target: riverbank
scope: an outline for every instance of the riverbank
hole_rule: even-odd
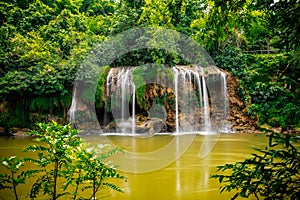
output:
[[[249,116],[245,114],[247,110],[247,106],[246,105],[241,99],[237,93],[238,85],[238,78],[235,77],[231,74],[224,70],[222,71],[226,74],[227,80],[227,86],[229,99],[230,111],[230,115],[229,119],[231,123],[231,127],[233,132],[242,133],[262,133],[264,129],[264,131],[269,131],[278,132],[286,134],[288,133],[291,134],[300,134],[300,130],[294,128],[290,126],[284,127],[272,127],[268,125],[264,124],[265,125],[258,125],[258,123],[253,119]]]

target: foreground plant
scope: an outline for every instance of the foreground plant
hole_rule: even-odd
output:
[[[119,151],[119,149],[114,149],[104,152],[105,145],[88,148],[88,144],[83,141],[80,137],[77,137],[78,131],[70,127],[70,125],[62,125],[54,122],[48,123],[37,123],[37,130],[30,131],[29,134],[35,137],[36,144],[28,146],[24,151],[37,152],[36,157],[30,157],[19,159],[15,157],[7,158],[3,159],[2,164],[11,171],[11,175],[4,174],[0,174],[0,189],[8,188],[13,190],[15,195],[15,199],[18,199],[17,190],[17,185],[21,183],[25,183],[27,177],[32,176],[36,179],[31,188],[29,196],[32,200],[42,195],[53,200],[57,199],[61,197],[74,199],[96,199],[97,192],[103,187],[109,187],[116,191],[123,192],[120,188],[106,180],[109,178],[125,179],[125,177],[119,174],[114,166],[111,166],[109,162],[105,163],[103,159],[108,157]],[[37,165],[32,169],[27,170],[21,173],[18,171],[25,161]],[[84,191],[91,194],[88,198],[79,195],[78,191]]]
[[[18,172],[20,168],[23,164],[24,162],[23,160],[16,157],[16,156],[12,156],[8,158],[4,158],[0,159],[1,165],[8,169],[9,171],[9,173],[4,173],[0,174],[0,190],[3,189],[12,189],[15,199],[18,200],[19,198],[17,191],[17,186],[20,184],[24,184],[25,182],[25,177],[26,177],[23,172],[21,176]]]
[[[278,133],[273,133],[269,135],[269,145],[264,149],[256,149],[259,154],[252,154],[252,158],[245,159],[244,161],[217,167],[217,172],[226,172],[223,173],[211,175],[211,178],[215,178],[219,180],[220,183],[224,183],[220,191],[228,191],[237,190],[236,194],[231,199],[235,199],[239,196],[247,198],[251,195],[255,195],[256,199],[277,200],[287,199],[296,200],[300,198],[300,150],[299,145],[295,147],[294,143],[299,142],[300,138],[299,136],[291,135],[285,135]]]
[[[66,181],[63,189],[65,190],[72,185],[74,189],[74,191],[70,193],[72,195],[72,199],[76,199],[79,194],[80,185],[85,184],[81,189],[82,191],[91,189],[91,195],[86,199],[96,199],[96,195],[100,188],[105,186],[110,188],[119,192],[123,192],[121,188],[107,181],[108,178],[112,178],[125,179],[125,177],[119,174],[114,166],[110,166],[110,161],[105,164],[104,159],[118,152],[120,150],[118,149],[109,150],[104,153],[106,145],[102,145],[94,146],[90,148],[86,148],[84,142],[83,145],[79,147],[81,151],[73,152],[77,158],[71,165],[67,165],[64,171],[63,170]],[[84,197],[80,197],[81,200]]]

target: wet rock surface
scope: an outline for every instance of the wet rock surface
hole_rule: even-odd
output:
[[[117,123],[114,121],[105,126],[103,131],[106,133],[131,133],[134,131],[135,134],[144,134],[151,135],[155,133],[160,132],[165,128],[166,124],[163,119],[154,118],[150,118],[139,116],[137,116],[138,121],[136,122],[136,126],[132,127],[132,121],[130,120],[123,122]]]
[[[258,128],[258,127],[255,121],[248,116],[244,114],[246,110],[247,109],[245,104],[238,95],[237,93],[238,83],[238,79],[234,77],[229,73],[225,71],[222,71],[226,74],[227,80],[227,88],[229,99],[230,114],[229,119],[231,123],[231,128],[233,132],[254,133],[261,132]]]

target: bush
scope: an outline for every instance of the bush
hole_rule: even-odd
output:
[[[256,149],[257,153],[252,154],[252,157],[244,160],[244,161],[217,167],[217,172],[225,172],[226,174],[223,173],[211,175],[211,178],[215,178],[219,180],[220,183],[224,183],[220,191],[228,191],[237,190],[236,194],[231,199],[235,199],[239,196],[247,198],[251,195],[255,195],[256,199],[277,200],[287,199],[296,200],[300,198],[300,148],[293,143],[295,142],[299,142],[300,138],[299,136],[289,135],[285,135],[273,132],[269,137],[269,145],[264,149]]]
[[[283,54],[267,54],[269,55],[260,54],[256,55],[252,54],[243,54],[240,49],[234,48],[226,48],[222,54],[215,57],[216,65],[226,70],[227,70],[240,79],[239,84],[238,93],[246,104],[248,109],[246,113],[254,119],[256,119],[259,124],[268,124],[272,126],[284,127],[288,125],[295,125],[299,122],[300,114],[299,109],[300,104],[299,97],[300,93],[296,91],[298,79],[294,76],[298,74],[297,69],[293,63],[295,59],[290,59],[293,57],[293,53]],[[296,69],[293,72],[292,69]]]
[[[9,170],[11,175],[4,173],[0,175],[0,189],[10,188],[14,190],[15,199],[18,199],[17,190],[17,185],[26,183],[27,177],[34,177],[35,181],[31,188],[29,196],[32,199],[38,198],[41,193],[46,196],[54,200],[60,197],[76,199],[85,199],[77,191],[90,191],[90,197],[86,199],[96,199],[96,195],[100,188],[105,186],[117,191],[122,192],[119,187],[107,181],[108,178],[126,179],[125,177],[119,174],[114,167],[104,163],[104,159],[118,152],[120,149],[113,149],[105,152],[104,146],[100,146],[88,148],[88,144],[84,142],[81,138],[77,137],[78,131],[70,127],[70,125],[62,125],[54,122],[48,123],[38,123],[38,130],[32,130],[29,134],[34,137],[38,144],[29,146],[24,150],[38,153],[36,157],[18,158],[14,156],[10,158],[5,158],[1,159],[1,164]],[[19,168],[26,162],[34,163],[37,167],[21,172]]]

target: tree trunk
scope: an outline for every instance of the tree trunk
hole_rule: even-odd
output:
[[[15,178],[14,173],[15,172],[11,171],[13,185],[13,189],[16,200],[18,200],[17,189],[16,190],[17,185],[15,181]]]
[[[54,183],[53,190],[52,199],[55,200],[56,198],[56,194],[57,190],[56,192],[57,185],[57,181],[58,171],[58,162],[56,159],[54,166]]]

